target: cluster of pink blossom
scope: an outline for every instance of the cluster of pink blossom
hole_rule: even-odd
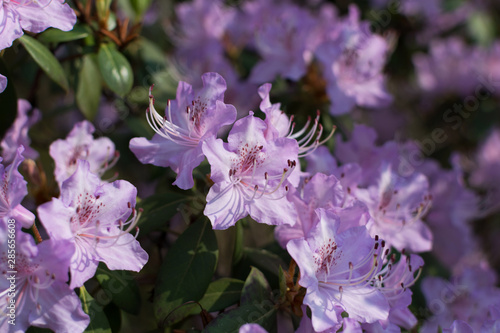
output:
[[[133,45],[143,10],[151,4],[131,1],[139,23],[132,28],[120,17],[117,1],[73,1],[78,13],[62,0],[0,0],[0,50],[9,47],[26,32],[39,33],[51,26],[69,32],[79,17],[85,33],[65,36],[53,44],[78,41],[70,51],[56,69],[64,72],[78,62],[75,86],[67,84],[67,96],[83,94],[89,80],[100,81],[93,97],[119,100],[132,111],[126,121],[105,105],[122,132],[96,138],[96,127],[88,120],[77,122],[65,138],[30,145],[29,129],[46,117],[33,89],[28,99],[17,99],[17,117],[2,139],[0,165],[0,266],[4,279],[0,280],[0,331],[23,332],[34,326],[61,332],[83,332],[95,318],[82,303],[89,285],[96,281],[100,262],[110,270],[140,271],[154,257],[151,288],[154,310],[150,318],[161,330],[174,331],[192,324],[194,302],[202,309],[203,329],[230,327],[242,333],[289,332],[292,325],[296,332],[398,332],[405,331],[470,333],[500,332],[500,286],[493,258],[500,264],[498,233],[480,236],[482,219],[497,226],[500,209],[500,129],[484,123],[472,148],[440,150],[438,143],[459,138],[463,119],[476,117],[469,109],[497,108],[500,71],[500,42],[492,37],[488,48],[468,41],[452,31],[472,20],[468,12],[481,13],[483,4],[463,3],[444,11],[444,1],[403,1],[394,7],[385,0],[371,0],[378,11],[366,12],[354,4],[334,5],[317,0],[297,1],[248,0],[232,5],[223,0],[180,1],[174,6],[175,20],[163,26],[175,45],[171,59],[183,78],[164,111],[157,111],[152,85],[142,105],[125,88],[141,80],[132,78],[139,70],[128,62],[144,44]],[[158,182],[153,198],[138,194],[136,186],[109,173],[126,158],[145,170],[169,168],[177,175],[166,184]],[[420,120],[412,131],[427,126],[434,109],[459,96],[463,103],[442,113],[443,122],[454,126],[434,128],[430,139],[412,140],[406,127],[396,130],[406,119],[386,118],[401,107],[420,111],[404,115]],[[401,81],[387,74],[397,68],[388,57],[404,48],[395,31],[377,34],[367,17],[425,27],[403,32],[417,46],[405,55],[392,58],[410,68]],[[271,233],[273,251],[246,247],[242,230],[257,226]],[[177,235],[175,220],[184,212],[175,200],[162,202],[178,196],[186,203],[188,232]],[[234,254],[219,262],[222,240],[234,226]],[[164,216],[143,224],[153,232],[138,240],[141,213]],[[272,291],[268,273],[248,268],[262,260],[275,278],[279,293]],[[244,299],[254,292],[256,301],[271,302],[271,310],[262,316],[258,305]],[[290,97],[288,105],[273,102],[277,89],[282,95],[298,92],[303,95]],[[170,241],[178,236],[194,244],[196,248]],[[168,279],[182,266],[182,281]],[[96,120],[97,110],[86,110],[85,117]],[[7,79],[0,74],[0,93],[7,87]],[[10,322],[9,308],[15,308],[16,326]],[[145,121],[136,115],[148,104]],[[126,143],[133,155],[117,152]],[[197,264],[206,259],[207,265],[184,264],[185,257]],[[218,271],[218,265],[227,264],[229,273]],[[288,325],[274,325],[288,315]],[[310,115],[305,105],[319,106]],[[194,292],[179,289],[192,283]],[[80,96],[74,104],[83,110]],[[54,51],[40,43],[45,53]],[[138,184],[148,176],[137,175]],[[141,133],[152,129],[153,137]]]
[[[368,22],[360,21],[360,12],[355,5],[350,6],[347,17],[340,16],[334,6],[326,3],[314,11],[287,1],[273,2],[258,0],[246,2],[238,9],[224,5],[222,1],[195,0],[189,3],[184,3],[176,7],[180,26],[172,36],[176,42],[176,59],[190,81],[194,81],[206,71],[217,71],[228,81],[228,101],[240,108],[246,109],[252,105],[248,97],[248,89],[255,89],[255,85],[274,80],[277,76],[297,82],[316,66],[326,82],[326,91],[330,100],[330,114],[335,115],[347,114],[355,105],[367,107],[380,107],[388,105],[392,98],[385,88],[385,79],[382,71],[389,52],[389,42],[381,36],[374,34],[370,31]],[[252,52],[259,55],[260,59],[249,74],[249,78],[241,82],[239,73],[231,64],[226,54],[237,56],[245,52]]]
[[[83,311],[80,300],[73,289],[80,287],[95,275],[98,263],[103,261],[110,270],[123,270],[140,271],[148,260],[148,255],[130,232],[135,230],[140,213],[135,210],[137,190],[131,183],[119,179],[111,183],[101,180],[100,175],[117,160],[113,143],[107,138],[94,139],[92,135],[94,128],[90,122],[85,121],[77,124],[65,140],[57,140],[50,146],[50,152],[55,162],[55,177],[60,187],[60,196],[37,207],[37,215],[49,238],[36,244],[33,238],[20,228],[31,228],[35,220],[35,215],[20,204],[27,193],[27,183],[17,169],[24,159],[25,148],[20,145],[12,162],[6,167],[0,163],[0,170],[2,181],[0,226],[2,239],[9,240],[7,232],[14,234],[14,242],[2,241],[2,272],[6,277],[14,273],[15,288],[8,279],[2,280],[0,290],[0,303],[3,312],[8,310],[8,304],[14,304],[18,315],[15,319],[16,325],[9,324],[10,317],[4,312],[0,318],[0,326],[4,332],[23,332],[30,326],[48,327],[55,331],[83,332],[89,323],[89,316]],[[26,101],[20,100],[20,112],[16,121],[3,142],[28,143],[27,132],[32,122],[25,112],[32,107]],[[15,232],[7,229],[8,221],[15,221]],[[10,149],[3,149],[5,156],[11,156]]]

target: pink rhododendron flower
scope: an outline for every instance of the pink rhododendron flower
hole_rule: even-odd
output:
[[[306,68],[312,59],[312,53],[308,48],[308,44],[309,36],[315,24],[315,22],[311,14],[303,8],[290,3],[271,3],[267,1],[254,1],[254,5],[258,8],[255,12],[256,14],[254,26],[254,39],[255,47],[263,59],[254,66],[249,80],[256,83],[261,83],[275,79],[278,75],[284,78],[288,78],[295,81],[299,80],[306,72]]]
[[[280,225],[275,228],[275,237],[282,247],[285,247],[289,240],[304,237],[308,237],[310,231],[320,221],[315,209],[322,208],[338,215],[342,221],[342,230],[355,226],[365,225],[371,218],[368,213],[368,209],[365,204],[348,195],[344,190],[339,179],[332,175],[328,176],[317,172],[314,176],[305,179],[303,184],[298,189],[288,196],[289,200],[293,202],[296,207],[298,216],[297,223],[292,226],[288,225]]]
[[[10,165],[6,167],[2,164],[0,164],[0,174],[1,178],[0,183],[0,218],[13,218],[25,228],[30,228],[35,220],[35,215],[21,205],[21,202],[28,193],[27,184],[23,176],[19,173],[18,169],[24,158],[22,155],[24,149],[21,145],[17,150],[15,158]]]
[[[23,35],[23,30],[38,33],[50,27],[54,27],[64,31],[71,31],[76,21],[76,16],[74,10],[62,0],[20,0],[16,1],[8,0],[2,0],[0,3],[1,8],[0,13],[1,20],[0,27],[0,50],[11,46],[13,41]]]
[[[84,160],[78,160],[76,172],[62,184],[60,197],[38,207],[38,214],[43,225],[52,239],[67,243],[67,247],[74,253],[70,264],[71,279],[70,288],[80,287],[95,274],[98,264],[101,260],[112,270],[125,270],[140,271],[148,259],[148,255],[142,248],[133,235],[129,233],[136,225],[138,218],[134,207],[137,193],[136,188],[131,184],[122,180],[118,180],[111,183],[103,183],[97,175],[91,173],[89,162]],[[126,221],[132,212],[132,218]]]
[[[156,133],[150,141],[145,138],[133,138],[130,142],[130,148],[141,162],[166,167],[171,167],[177,174],[177,180],[173,183],[183,189],[193,188],[194,183],[192,172],[205,158],[202,151],[202,143],[211,138],[215,139],[218,131],[222,126],[232,124],[236,118],[236,111],[234,107],[223,102],[226,83],[218,73],[207,73],[202,76],[203,88],[195,92],[190,85],[184,82],[180,82],[177,91],[176,100],[169,102],[165,116],[161,116],[154,108],[152,95],[150,98],[150,106],[147,112],[148,121]]]
[[[352,4],[349,8],[349,15],[342,24],[340,33],[336,33],[337,38],[324,41],[315,51],[315,55],[324,68],[325,78],[327,82],[327,92],[331,103],[330,112],[333,116],[347,113],[356,105],[370,107],[387,106],[393,99],[385,89],[384,84],[385,79],[382,71],[388,51],[388,43],[380,36],[371,34],[366,22],[359,22],[360,14],[359,9]]]
[[[69,264],[73,251],[66,243],[46,240],[36,246],[31,236],[21,231],[20,225],[16,223],[15,230],[11,228],[7,218],[0,218],[0,236],[2,240],[0,247],[1,256],[0,263],[2,274],[0,281],[0,331],[5,332],[25,332],[29,326],[35,326],[49,328],[56,332],[83,332],[89,324],[89,316],[83,312],[80,300],[73,290],[67,285]],[[8,306],[15,305],[14,325],[8,323],[11,318]],[[9,260],[11,252],[15,248],[14,260]],[[11,283],[15,284],[15,294],[12,296]],[[15,247],[11,247],[14,243],[6,241],[15,239]],[[14,233],[15,238],[8,238]],[[11,234],[10,229],[16,232]]]
[[[495,307],[500,308],[500,288],[497,287],[497,277],[494,271],[485,262],[479,261],[472,265],[468,264],[455,271],[450,281],[444,279],[439,277],[429,276],[423,279],[421,287],[429,308],[433,315],[432,317],[428,318],[421,328],[424,333],[437,331],[438,327],[447,328],[451,326],[455,320],[465,321],[475,332],[480,332],[481,327],[499,318]]]
[[[431,198],[428,191],[428,180],[423,174],[415,174],[410,178],[399,177],[390,167],[386,167],[382,171],[377,185],[370,186],[366,189],[358,188],[354,190],[354,196],[368,206],[372,220],[367,226],[372,236],[378,235],[385,240],[389,246],[393,246],[400,251],[406,248],[416,252],[429,251],[432,247],[432,234],[429,228],[421,219],[430,206]]]
[[[92,134],[95,130],[94,126],[88,121],[83,121],[76,124],[65,140],[60,139],[53,142],[50,146],[49,153],[56,163],[54,173],[59,186],[75,172],[78,160],[88,160],[91,172],[101,175],[116,163],[119,155],[115,150],[115,145],[109,138],[103,137],[95,139]]]
[[[386,320],[389,315],[390,306],[385,296],[371,281],[376,280],[382,267],[381,257],[385,250],[384,245],[373,239],[364,226],[350,228],[341,233],[337,232],[342,222],[338,216],[331,212],[322,209],[318,209],[320,221],[310,232],[307,238],[295,239],[288,241],[287,250],[300,268],[300,285],[308,289],[303,302],[311,308],[313,328],[317,331],[323,331],[337,326],[341,319],[341,312],[346,311],[350,318],[363,322],[372,323],[379,320]]]
[[[41,112],[37,109],[33,109],[32,114],[28,115],[29,112],[32,108],[29,102],[22,99],[18,99],[17,116],[13,124],[7,132],[1,142],[2,152],[2,156],[5,163],[9,163],[13,161],[17,153],[17,148],[21,145],[23,145],[25,149],[22,155],[26,158],[35,159],[39,156],[38,152],[30,147],[31,140],[28,136],[28,132],[30,128],[41,119]]]
[[[285,138],[268,139],[265,135],[267,128],[265,121],[253,116],[252,111],[249,116],[236,121],[228,137],[228,144],[212,136],[203,143],[203,152],[206,156],[211,166],[211,178],[215,184],[211,187],[207,197],[207,203],[204,213],[211,221],[214,229],[225,229],[233,225],[240,219],[249,215],[258,222],[274,225],[285,224],[295,224],[296,214],[294,206],[286,197],[288,191],[287,178],[295,167],[298,156],[298,146],[296,140]]]

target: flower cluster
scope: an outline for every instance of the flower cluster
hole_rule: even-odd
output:
[[[102,164],[107,168],[109,158],[114,156],[114,144],[107,138],[92,139],[93,126],[88,122],[77,123],[66,140],[58,140],[51,145],[51,154],[56,161],[55,178],[60,184],[60,196],[38,206],[37,212],[41,223],[50,238],[45,240],[38,239],[38,243],[20,228],[36,228],[34,224],[35,215],[20,204],[28,192],[26,182],[17,169],[24,160],[24,147],[20,145],[11,164],[7,166],[0,164],[2,183],[0,218],[0,232],[3,240],[7,240],[8,223],[14,223],[15,229],[9,227],[9,232],[16,236],[13,242],[2,241],[2,274],[4,278],[0,287],[0,304],[3,312],[12,303],[19,315],[15,318],[17,325],[9,323],[11,317],[4,312],[0,319],[0,326],[4,332],[23,332],[30,326],[48,327],[56,331],[83,332],[89,323],[89,316],[83,311],[80,300],[73,289],[83,286],[85,282],[94,276],[99,262],[104,262],[110,270],[123,270],[140,271],[148,260],[148,256],[136,239],[138,232],[136,226],[140,213],[135,208],[137,189],[130,183],[121,179],[108,184],[100,179]],[[29,124],[25,111],[21,109],[13,128],[8,132],[4,142],[26,141]],[[10,150],[4,150],[4,154],[10,154]],[[12,275],[15,283],[9,282]],[[19,138],[19,131],[25,133]],[[128,232],[135,231],[135,236]]]
[[[272,3],[261,0],[245,2],[239,10],[224,5],[222,1],[211,1],[197,0],[190,3],[184,3],[176,7],[180,23],[181,34],[171,36],[177,41],[176,57],[179,64],[189,70],[191,80],[208,69],[219,72],[227,79],[230,87],[229,100],[239,107],[249,108],[248,91],[253,85],[271,81],[278,76],[289,80],[298,81],[319,67],[326,85],[325,89],[330,101],[330,111],[332,115],[346,114],[356,105],[367,107],[378,107],[385,106],[392,100],[385,88],[385,80],[382,70],[389,52],[389,42],[382,37],[371,33],[367,22],[360,21],[360,13],[356,5],[351,6],[347,17],[338,16],[337,9],[328,4],[324,4],[315,12],[287,1]],[[226,54],[233,55],[249,51],[257,53],[261,59],[253,68],[247,81],[240,81]]]

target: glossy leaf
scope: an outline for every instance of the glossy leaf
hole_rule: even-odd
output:
[[[241,295],[241,305],[259,303],[263,301],[271,299],[271,289],[267,280],[263,273],[255,267],[252,267],[250,273],[247,278],[244,284]]]
[[[98,52],[98,62],[102,77],[110,89],[118,95],[123,96],[131,90],[133,83],[133,74],[132,69],[127,59],[111,44],[102,44]]]
[[[276,327],[276,323],[277,307],[270,301],[269,301],[258,304],[247,304],[223,314],[220,315],[209,324],[203,331],[206,333],[238,333],[240,327],[246,323],[257,323],[265,329],[269,331]]]
[[[76,40],[83,39],[90,35],[91,32],[87,26],[77,24],[71,31],[62,31],[58,29],[54,28],[50,28],[45,31],[38,36],[38,40],[44,43],[56,43],[67,42]]]
[[[33,38],[27,35],[24,35],[18,39],[21,42],[33,59],[47,75],[50,78],[66,91],[70,90],[69,89],[68,82],[63,69],[60,63],[45,45]]]
[[[137,207],[143,209],[142,217],[139,221],[138,226],[140,229],[140,233],[146,234],[151,231],[165,229],[168,225],[169,220],[179,211],[180,205],[186,203],[191,200],[190,197],[176,192],[169,192],[167,193],[157,194],[150,196],[138,203]]]
[[[97,113],[100,102],[101,92],[101,76],[97,65],[91,55],[84,55],[82,62],[82,66],[79,73],[77,90],[76,93],[76,102],[79,109],[80,109],[87,119],[92,120],[94,119]]]
[[[191,225],[177,240],[169,250],[159,272],[155,290],[154,308],[156,317],[161,327],[178,321],[184,318],[192,312],[195,305],[191,302],[199,301],[204,295],[211,281],[217,265],[218,251],[216,238],[210,222],[207,218],[203,217]]]
[[[97,303],[87,291],[84,287],[80,287],[80,298],[85,313],[89,315],[90,319],[90,323],[85,332],[92,333],[111,333],[110,325],[104,312],[102,307]]]
[[[112,302],[121,309],[132,314],[138,314],[140,310],[141,300],[139,288],[134,278],[131,273],[127,271],[116,270],[110,271],[104,264],[100,263],[95,276],[103,289],[107,296],[111,298]]]
[[[244,282],[240,280],[231,278],[222,278],[215,281],[210,284],[204,296],[199,302],[206,311],[210,312],[220,311],[226,308],[239,302]]]

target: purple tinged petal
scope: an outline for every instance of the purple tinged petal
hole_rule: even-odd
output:
[[[467,323],[461,320],[455,320],[449,329],[442,329],[442,333],[474,333],[474,331],[471,326]]]
[[[22,36],[23,33],[19,19],[20,19],[19,15],[16,10],[2,1],[2,5],[0,5],[0,22],[2,22],[0,25],[0,50],[4,49],[11,46],[13,41]]]
[[[44,203],[37,208],[38,215],[42,224],[52,240],[64,240],[73,242],[73,238],[74,236],[70,226],[70,221],[75,212],[75,209],[64,204],[63,200],[57,199],[53,199],[52,201]]]
[[[276,196],[281,197],[281,199],[270,199],[263,196],[261,198],[253,200],[251,205],[248,205],[248,212],[254,220],[271,225],[275,225],[288,224],[293,226],[297,220],[297,213],[294,205],[286,197],[284,188],[280,188],[276,193]]]
[[[362,333],[363,331],[360,324],[356,319],[352,318],[348,317],[350,318],[343,318],[343,328],[342,332],[347,333]]]
[[[312,317],[311,319],[313,328],[317,332],[321,332],[340,326],[343,309],[337,305],[332,296],[319,290],[312,289],[308,289],[305,297],[304,298],[304,304],[307,304],[311,309]]]
[[[72,30],[74,25],[76,22],[76,16],[74,10],[63,0],[39,0],[36,2],[29,1],[14,8],[20,14],[20,22],[23,29],[31,32],[38,33],[50,27],[57,28],[64,31]]]
[[[229,172],[231,168],[232,164],[232,160],[237,158],[237,154],[233,152],[228,151],[227,143],[225,143],[220,139],[216,139],[212,137],[206,140],[203,144],[203,152],[211,166],[211,179],[216,183],[225,181],[229,181]]]
[[[7,78],[5,76],[0,74],[0,93],[4,91],[6,89],[8,82],[7,83]]]
[[[245,201],[242,195],[236,186],[228,182],[218,182],[211,187],[207,196],[207,203],[204,212],[205,215],[211,220],[213,228],[217,230],[222,230],[234,225],[238,220],[248,215],[248,214],[245,208]]]
[[[17,223],[18,222],[21,223],[22,227],[26,229],[32,228],[31,227],[35,221],[35,215],[30,211],[26,209],[26,208],[19,204],[11,210],[10,214],[11,218],[15,219]]]
[[[100,260],[104,262],[110,270],[127,270],[139,272],[148,260],[148,254],[140,245],[138,241],[136,241],[134,236],[130,234],[126,234],[121,236],[113,246],[100,248],[96,248],[96,252],[100,259]]]
[[[181,153],[191,149],[187,147],[165,139],[156,133],[150,141],[143,137],[139,137],[131,139],[129,147],[132,152],[133,152],[142,164],[151,164],[164,167],[170,167],[175,171],[179,171],[179,166],[181,163]]]
[[[309,289],[314,290],[318,288],[318,280],[316,276],[316,270],[313,264],[313,252],[308,243],[304,238],[299,239],[292,239],[287,243],[286,248],[289,253],[295,261],[299,267],[301,273],[301,277],[299,282],[302,287]]]
[[[384,320],[388,318],[390,308],[386,298],[378,291],[370,287],[360,288],[352,292],[347,287],[344,291],[342,298],[342,305],[349,314],[349,317],[363,322],[372,323],[380,320]]]
[[[77,333],[85,331],[90,322],[90,318],[83,310],[80,300],[76,294],[67,284],[59,282],[54,282],[50,289],[40,290],[39,295],[39,301],[42,311],[40,314],[36,311],[32,311],[29,316],[30,325],[42,327],[48,327],[56,332],[73,332]]]
[[[49,153],[54,160],[56,165],[54,173],[60,187],[61,187],[63,182],[75,172],[78,160],[87,160],[90,164],[90,171],[99,174],[103,173],[106,169],[106,164],[115,157],[115,147],[112,141],[105,137],[94,140],[92,133],[96,130],[89,121],[83,121],[75,125],[64,141],[60,139],[53,142],[50,146]]]
[[[173,170],[177,172],[177,177],[173,185],[175,185],[182,189],[186,190],[192,188],[194,184],[193,176],[192,176],[194,168],[201,164],[205,158],[202,151],[202,146],[198,145],[195,149],[186,149],[183,155],[178,168],[175,170]]]
[[[28,135],[29,128],[41,119],[41,112],[37,109],[33,109],[32,114],[28,116],[28,114],[32,109],[32,107],[28,101],[19,98],[17,108],[17,115],[14,122],[5,135],[1,142],[2,152],[2,156],[4,159],[4,163],[9,163],[14,160],[17,150],[20,145],[23,145],[25,149],[23,153],[24,158],[36,159],[39,153],[30,147],[31,141]]]

